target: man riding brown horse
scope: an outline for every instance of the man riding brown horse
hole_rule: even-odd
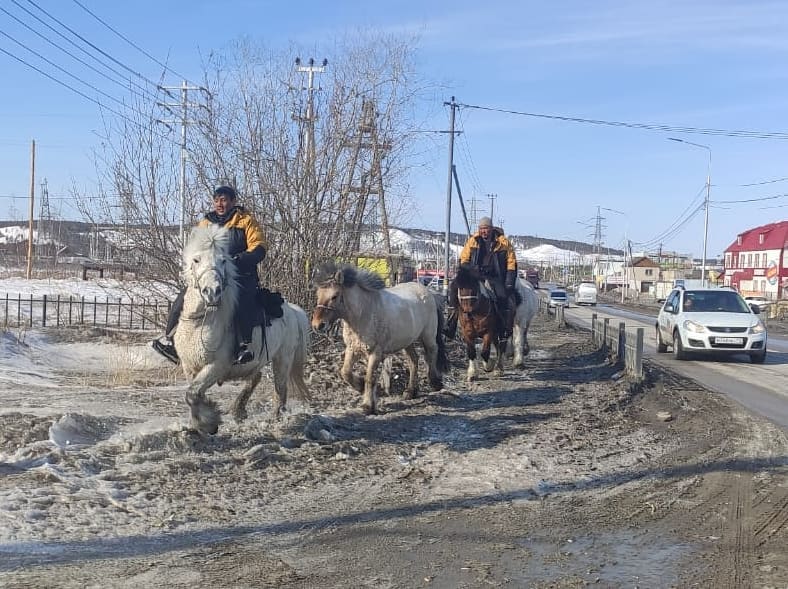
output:
[[[498,311],[501,317],[504,328],[501,338],[508,339],[512,334],[516,305],[514,297],[515,283],[517,276],[517,264],[514,248],[501,229],[493,226],[490,217],[482,217],[479,222],[478,231],[468,238],[460,255],[460,264],[468,264],[477,268],[480,274],[488,279],[496,294]],[[458,318],[458,288],[453,280],[449,287],[449,313],[445,334],[449,338],[455,337]]]

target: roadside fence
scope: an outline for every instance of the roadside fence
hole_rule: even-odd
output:
[[[592,313],[592,340],[596,348],[606,350],[618,362],[623,364],[626,374],[639,379],[643,377],[644,328],[627,328],[625,322],[619,322],[617,330],[611,326],[610,318],[599,319],[596,313]]]
[[[89,298],[84,297],[42,295],[38,297],[17,295],[13,297],[6,293],[0,296],[0,306],[2,306],[2,324],[4,329],[26,327],[54,327],[80,325],[147,330],[159,329],[164,325],[172,303],[165,300],[133,299],[115,298],[105,297],[103,301],[97,297]]]

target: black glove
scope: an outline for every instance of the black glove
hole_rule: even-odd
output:
[[[256,263],[255,257],[251,255],[247,252],[242,252],[232,257],[240,273],[251,273],[255,268],[257,264]]]
[[[515,270],[509,270],[506,272],[505,283],[505,287],[507,294],[511,294],[515,289],[515,284],[517,273]]]

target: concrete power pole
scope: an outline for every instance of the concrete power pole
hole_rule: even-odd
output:
[[[179,193],[180,206],[179,225],[179,241],[182,248],[185,244],[184,229],[185,222],[186,192],[187,138],[186,127],[194,122],[188,119],[188,107],[198,105],[189,103],[188,96],[188,91],[206,90],[200,86],[191,86],[184,80],[180,86],[158,86],[170,96],[174,98],[169,90],[180,90],[180,102],[161,102],[157,104],[163,107],[175,117],[171,119],[156,121],[167,125],[174,124],[180,124],[180,170]]]
[[[490,218],[492,223],[495,224],[494,209],[495,200],[497,199],[498,195],[496,194],[487,194],[487,196],[490,201]]]
[[[445,270],[443,288],[444,295],[448,295],[449,270],[450,260],[451,211],[453,174],[454,164],[453,160],[455,131],[455,121],[456,111],[459,107],[453,95],[450,102],[444,102],[444,106],[450,106],[449,140],[447,194],[446,197],[446,220],[445,249],[444,266]]]

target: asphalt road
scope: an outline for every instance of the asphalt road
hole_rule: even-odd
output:
[[[574,305],[565,310],[565,317],[570,324],[590,329],[592,313],[596,313],[600,317],[610,317],[615,326],[623,320],[628,327],[645,327],[645,357],[677,373],[697,381],[707,388],[729,396],[748,409],[765,417],[788,431],[788,339],[769,335],[767,346],[767,358],[763,365],[751,364],[747,355],[712,357],[700,357],[690,360],[678,361],[670,354],[660,354],[656,353],[655,327],[656,315],[650,315],[600,304],[595,307],[578,307]]]

